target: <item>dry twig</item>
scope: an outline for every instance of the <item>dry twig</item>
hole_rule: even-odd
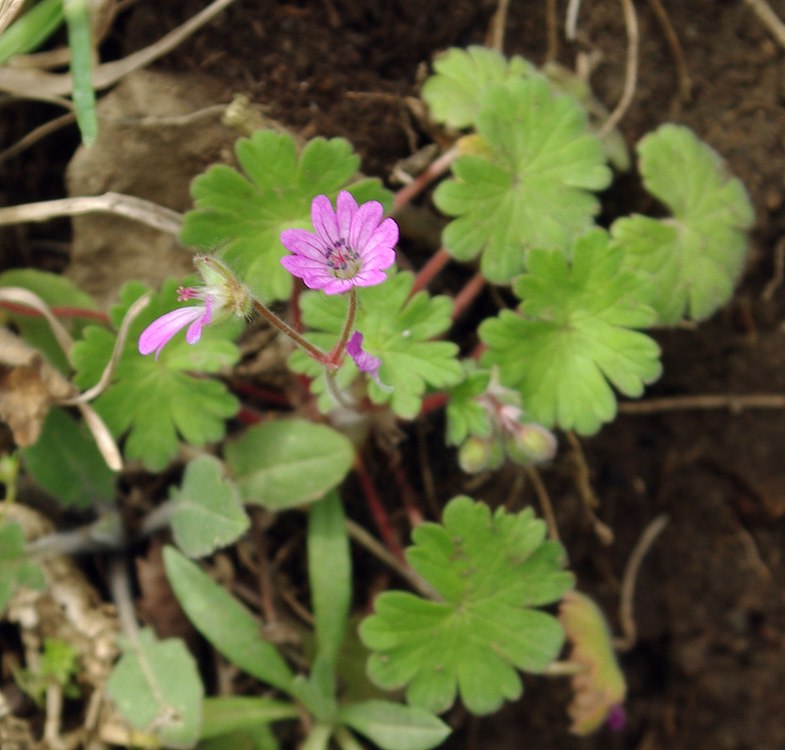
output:
[[[621,0],[627,35],[627,60],[624,85],[622,95],[616,107],[597,133],[599,138],[604,138],[617,126],[626,112],[633,99],[637,82],[639,35],[637,18],[632,0]]]
[[[781,46],[785,47],[785,26],[766,0],[744,0],[746,2],[779,43]]]
[[[506,24],[510,0],[498,0],[497,9],[491,19],[488,32],[488,46],[500,52],[503,52],[504,44],[504,37],[506,28]]]
[[[153,44],[122,59],[97,66],[93,74],[93,84],[96,91],[110,87],[126,75],[147,65],[173,50],[189,36],[210,21],[233,2],[233,0],[215,0],[210,5]],[[0,89],[21,98],[53,101],[63,106],[70,107],[70,102],[62,98],[70,94],[72,90],[71,74],[53,74],[31,69],[17,69],[5,67],[0,69]]]
[[[634,597],[637,578],[640,567],[643,560],[653,544],[668,524],[669,518],[665,515],[660,515],[647,526],[632,552],[629,559],[622,579],[619,608],[619,619],[623,637],[616,640],[615,645],[618,650],[625,651],[630,650],[635,644],[637,637],[637,630],[634,615]]]
[[[624,402],[619,404],[619,413],[630,414],[647,414],[672,411],[727,409],[735,413],[751,408],[758,409],[780,409],[785,408],[785,394],[773,393],[759,393],[757,394],[717,394],[693,395],[657,398],[636,402]]]
[[[182,216],[177,212],[154,203],[132,196],[111,192],[98,196],[82,196],[0,208],[0,226],[5,225],[34,222],[41,222],[64,216],[74,216],[92,213],[108,213],[135,220],[161,231],[177,236],[181,230]]]
[[[690,96],[692,84],[687,70],[684,53],[679,40],[661,0],[648,0],[650,6],[654,12],[659,22],[676,63],[678,72],[679,86],[679,92],[681,100],[687,100]]]

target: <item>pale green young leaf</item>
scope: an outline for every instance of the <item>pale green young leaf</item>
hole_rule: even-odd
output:
[[[215,582],[195,564],[172,547],[165,547],[164,552],[164,563],[168,579],[180,604],[194,626],[220,653],[247,673],[270,685],[291,693],[294,682],[294,675],[274,645],[264,639],[262,625],[246,608]]]
[[[545,525],[528,509],[512,515],[501,508],[492,513],[488,507],[465,496],[452,499],[445,509],[442,524],[424,523],[413,531],[414,546],[406,552],[411,567],[437,592],[439,599],[433,602],[405,592],[386,592],[375,598],[374,614],[362,622],[359,635],[373,653],[369,660],[370,679],[386,689],[406,688],[408,702],[432,712],[443,712],[452,705],[458,692],[467,708],[476,715],[496,711],[505,699],[514,700],[523,692],[517,670],[540,673],[557,657],[565,636],[556,618],[535,608],[556,601],[573,586],[573,575],[563,570],[565,555],[560,544],[545,540]]]
[[[485,95],[492,84],[538,75],[535,66],[517,55],[507,60],[500,52],[481,46],[471,46],[466,49],[452,48],[437,57],[433,62],[434,74],[423,83],[422,97],[428,106],[434,119],[455,128],[466,128],[474,125]]]
[[[390,195],[377,180],[368,179],[346,186],[359,167],[359,159],[347,141],[337,138],[326,140],[319,137],[308,142],[298,156],[293,136],[264,129],[236,142],[236,155],[243,173],[225,165],[214,165],[194,180],[191,188],[196,208],[185,215],[181,238],[184,243],[212,251],[218,248],[224,258],[257,296],[266,301],[287,298],[292,290],[292,276],[279,262],[286,251],[280,242],[280,231],[290,228],[310,228],[311,200],[320,193],[332,197],[344,187],[360,201],[375,200],[389,204]]]
[[[9,600],[17,588],[21,586],[38,590],[43,589],[46,584],[43,574],[39,566],[28,559],[25,553],[25,538],[21,526],[17,523],[10,523],[2,522],[0,526],[0,615],[4,612]],[[0,522],[4,519],[0,515]]]
[[[650,326],[656,318],[654,311],[640,300],[646,298],[646,285],[622,267],[624,255],[603,230],[595,229],[575,242],[570,263],[562,254],[545,251],[532,252],[529,261],[529,272],[516,282],[515,291],[522,300],[521,314],[503,310],[498,317],[486,320],[478,330],[487,347],[483,362],[498,365],[503,384],[520,390],[523,406],[529,418],[545,426],[591,434],[616,415],[616,400],[611,386],[630,397],[640,397],[645,385],[657,379],[661,371],[659,346],[648,336],[634,329]]]
[[[383,285],[357,289],[359,305],[354,327],[364,335],[363,349],[382,360],[379,377],[384,387],[371,380],[368,384],[368,395],[373,402],[379,404],[389,403],[395,414],[404,418],[413,418],[419,413],[422,398],[428,386],[442,388],[459,382],[463,373],[456,356],[459,350],[453,342],[429,340],[447,331],[451,323],[452,300],[445,296],[430,297],[424,290],[410,297],[413,280],[411,272],[392,274]],[[306,337],[328,350],[336,343],[345,319],[348,302],[346,295],[325,295],[320,292],[306,292],[301,299],[302,320],[313,332]],[[334,408],[335,404],[325,381],[324,369],[318,362],[296,350],[288,361],[293,369],[313,377],[312,388],[319,396],[319,406],[325,412]],[[349,356],[335,375],[337,388],[347,389],[360,374]]]
[[[326,425],[316,424],[299,419],[283,419],[263,423],[246,430],[240,438],[227,444],[225,451],[227,464],[245,502],[259,504],[274,510],[289,508],[319,499],[342,481],[351,467],[354,457],[354,449],[347,437]]]
[[[311,506],[308,517],[307,551],[309,580],[316,632],[317,656],[323,665],[325,691],[332,696],[335,691],[336,663],[340,654],[346,633],[352,593],[351,562],[346,520],[341,499],[335,491],[331,491],[323,500]]]
[[[95,507],[113,498],[115,493],[115,474],[106,464],[96,445],[94,437],[83,423],[78,422],[62,409],[51,408],[45,420],[37,443],[20,450],[27,470],[36,483],[67,507],[86,508]]]
[[[592,192],[609,185],[611,174],[605,163],[602,145],[587,129],[585,113],[573,98],[555,94],[545,80],[537,77],[495,85],[486,93],[477,121],[477,130],[484,143],[486,154],[461,156],[453,165],[454,178],[439,184],[434,197],[437,206],[447,215],[456,217],[444,230],[442,240],[449,253],[459,260],[469,260],[482,253],[480,268],[486,278],[493,283],[508,283],[525,268],[527,252],[533,248],[557,249],[567,254],[573,239],[591,227],[600,205]]]
[[[449,389],[449,399],[446,410],[447,424],[446,432],[447,442],[452,445],[460,445],[471,435],[482,437],[487,437],[493,428],[488,412],[476,398],[486,392],[490,381],[490,373],[486,370],[476,369],[473,365],[473,361],[463,362],[466,372],[464,380],[455,386]]]
[[[424,709],[381,700],[372,700],[359,703],[352,703],[342,706],[339,713],[339,721],[369,739],[382,750],[427,750],[439,746],[451,732],[450,728],[440,719]]]
[[[662,323],[674,324],[686,316],[699,321],[707,318],[728,301],[744,267],[748,230],[754,222],[752,205],[741,181],[729,175],[720,156],[686,127],[669,124],[642,138],[637,147],[644,186],[671,210],[672,217],[659,220],[637,215],[617,220],[612,227],[613,236],[625,249],[627,267],[650,275],[652,279],[650,304],[655,308]]]
[[[240,352],[232,340],[239,332],[241,325],[237,320],[206,326],[197,346],[187,345],[183,332],[177,335],[165,346],[157,361],[153,356],[143,356],[138,352],[137,343],[141,331],[156,318],[176,307],[176,281],[168,281],[132,325],[111,385],[93,404],[116,438],[128,432],[123,454],[129,459],[139,459],[151,471],[160,471],[177,454],[179,438],[195,446],[220,440],[225,435],[225,421],[236,413],[239,403],[219,380],[196,377],[190,373],[217,373],[238,361]],[[73,360],[77,371],[75,382],[82,388],[90,387],[98,381],[114,347],[116,333],[101,327],[91,326],[84,330],[84,338],[73,347]],[[118,326],[127,308],[146,291],[142,285],[134,282],[125,286],[121,292],[121,303],[111,311],[112,322]]]
[[[136,729],[151,732],[168,748],[192,748],[199,737],[203,688],[195,660],[181,639],[157,640],[151,629],[140,631],[137,642],[128,645],[108,680],[107,692],[127,721]]]
[[[187,465],[181,486],[172,491],[171,496],[174,506],[171,524],[175,542],[189,557],[202,557],[230,544],[240,537],[249,527],[249,519],[242,506],[237,488],[233,482],[224,478],[222,474],[222,463],[210,456],[200,456]]]

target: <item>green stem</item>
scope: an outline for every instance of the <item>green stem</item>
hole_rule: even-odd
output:
[[[281,319],[255,298],[252,301],[254,310],[280,331],[289,337],[296,344],[307,352],[314,359],[328,367],[336,367],[331,354],[328,354],[308,341],[299,333]]]
[[[357,295],[354,287],[352,287],[350,292],[349,305],[346,318],[340,339],[330,353],[329,357],[332,364],[339,364],[343,357],[344,350],[353,328],[357,309]]]

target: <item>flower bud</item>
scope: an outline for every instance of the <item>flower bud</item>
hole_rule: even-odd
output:
[[[504,455],[502,447],[499,441],[493,438],[482,438],[473,435],[461,445],[458,454],[459,465],[464,472],[472,474],[485,470],[497,469],[503,461]]]

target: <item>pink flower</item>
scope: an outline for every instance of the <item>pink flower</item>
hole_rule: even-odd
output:
[[[378,379],[378,375],[381,364],[381,360],[362,349],[363,334],[355,330],[346,345],[346,352],[351,356],[359,370],[368,374],[374,379]]]
[[[179,308],[169,312],[153,321],[141,334],[138,343],[138,350],[143,355],[148,355],[154,352],[156,361],[163,348],[179,331],[187,326],[186,343],[194,345],[200,340],[203,328],[229,312],[242,317],[249,313],[251,304],[249,293],[245,286],[239,283],[224,264],[212,257],[199,255],[195,257],[194,262],[205,283],[198,287],[179,287],[178,292],[178,301],[200,300],[201,304]]]
[[[293,255],[286,256],[280,261],[287,270],[304,281],[309,288],[322,290],[328,294],[344,293],[354,286],[372,286],[382,283],[387,277],[385,272],[395,261],[395,248],[399,235],[397,223],[391,218],[383,219],[383,206],[376,201],[370,201],[359,206],[350,193],[341,190],[337,198],[335,212],[328,197],[320,194],[312,202],[312,223],[316,233],[300,229],[291,229],[281,232],[281,242]]]
[[[211,324],[213,303],[209,296],[205,296],[203,304],[175,309],[158,318],[145,329],[140,336],[138,344],[138,350],[143,356],[155,352],[156,361],[163,348],[179,330],[187,326],[186,341],[190,344],[195,344],[200,340],[203,326]],[[178,291],[178,302],[193,298],[197,290],[181,287]]]

